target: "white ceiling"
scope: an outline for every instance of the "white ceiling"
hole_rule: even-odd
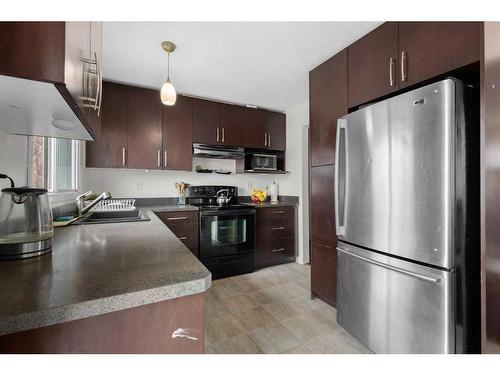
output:
[[[379,25],[382,22],[104,22],[103,67],[105,79],[152,88],[160,88],[166,77],[167,57],[159,44],[166,39],[177,44],[177,49],[171,56],[171,79],[179,93],[243,104],[251,104],[266,108],[284,111],[308,99],[308,72],[315,67]]]

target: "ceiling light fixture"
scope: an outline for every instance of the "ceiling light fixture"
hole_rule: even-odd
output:
[[[173,85],[170,81],[169,72],[169,61],[170,53],[174,52],[176,46],[173,42],[167,41],[163,41],[161,44],[162,47],[167,53],[168,58],[167,63],[167,78],[166,82],[162,86],[160,94],[161,100],[164,105],[172,106],[175,104],[177,95],[175,89]]]

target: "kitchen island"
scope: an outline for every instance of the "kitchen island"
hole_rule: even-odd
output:
[[[53,252],[41,257],[0,263],[0,352],[72,353],[203,353],[204,333],[204,293],[211,285],[211,274],[159,219],[150,208],[143,208],[151,221],[68,226],[54,229]]]

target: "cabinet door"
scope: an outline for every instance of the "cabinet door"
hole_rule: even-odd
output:
[[[347,114],[347,50],[346,49],[325,62],[310,72],[309,80],[310,88],[310,148],[311,166],[335,163],[335,147],[337,119]]]
[[[480,60],[480,22],[400,22],[399,27],[399,56],[401,63],[401,70],[399,76],[399,87],[405,87],[448,72]]]
[[[264,109],[250,108],[246,108],[246,115],[244,147],[265,149],[266,148],[267,140],[266,136],[267,118],[267,113]]]
[[[193,99],[193,143],[216,144],[220,143],[221,136],[220,123],[220,114],[219,103],[201,99]]]
[[[221,129],[220,140],[222,144],[230,146],[243,146],[243,142],[245,123],[245,107],[220,103],[220,125]]]
[[[64,75],[65,69],[64,65],[65,55],[65,22],[0,22],[0,74],[41,81],[46,81],[64,83]]]
[[[128,106],[127,110],[128,118],[127,147],[127,164],[128,168],[143,169],[161,169],[162,137],[162,106],[159,91],[135,87],[128,87]]]
[[[336,234],[334,210],[334,165],[323,165],[325,166],[312,167],[310,171],[310,229],[311,251],[311,288],[313,293],[318,295],[331,304],[335,305],[336,297]]]
[[[311,196],[310,209],[310,220],[311,242],[329,246],[334,248],[336,243],[334,205],[334,165],[325,165],[310,168],[310,192]]]
[[[90,58],[92,59],[97,58],[98,67],[100,70],[100,77],[98,77],[99,80],[95,82],[96,85],[100,85],[100,90],[102,90],[102,22],[90,22]],[[89,124],[91,127],[96,139],[99,139],[101,133],[102,123],[102,108],[96,110],[92,108],[87,108]],[[100,93],[100,104],[98,99],[97,106],[102,105],[102,93]]]
[[[281,151],[286,151],[286,115],[282,113],[269,111],[267,113],[267,148],[274,150]]]
[[[164,169],[192,171],[192,130],[193,100],[188,97],[178,95],[175,106],[163,106],[163,153],[162,157]]]
[[[311,243],[311,290],[314,295],[318,296],[330,304],[334,306],[336,305],[337,265],[337,256],[336,249],[317,244]]]
[[[126,168],[127,128],[127,86],[108,82],[103,82],[103,91],[101,115],[102,117],[102,125],[100,137],[94,142],[86,142],[86,167],[111,168]]]
[[[379,27],[348,47],[348,101],[349,107],[356,106],[374,99],[388,94],[398,89],[398,24],[395,22],[387,22]]]

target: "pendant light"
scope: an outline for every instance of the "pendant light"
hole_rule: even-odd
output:
[[[171,106],[175,105],[176,99],[176,91],[173,85],[170,81],[169,72],[169,60],[170,54],[175,50],[176,46],[175,44],[169,41],[163,41],[161,44],[162,48],[167,52],[167,78],[166,82],[162,86],[160,94],[161,100],[164,105]]]

